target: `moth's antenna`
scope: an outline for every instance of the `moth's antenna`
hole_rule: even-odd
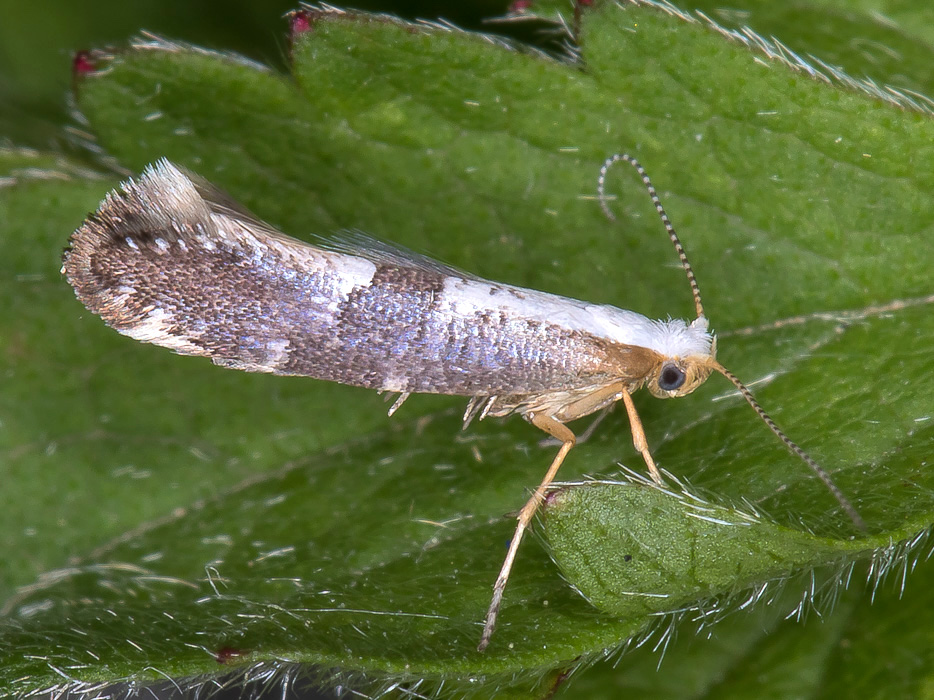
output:
[[[732,373],[713,359],[708,359],[709,366],[727,378],[736,388],[760,418],[788,449],[806,463],[821,480],[832,494],[859,530],[866,531],[865,523],[855,508],[847,499],[833,481],[828,473],[809,455],[783,432],[759,404],[746,386]],[[694,274],[683,247],[648,175],[640,163],[628,154],[615,154],[607,159],[601,168],[598,180],[598,191],[600,206],[609,220],[617,220],[606,203],[605,182],[608,171],[616,162],[623,161],[633,166],[641,178],[675,248],[688,279],[693,295],[698,318],[703,317],[704,312],[698,285]]]
[[[658,194],[645,170],[637,160],[627,154],[615,154],[606,160],[600,171],[598,182],[598,194],[601,207],[607,218],[615,222],[616,218],[610,210],[606,202],[605,187],[606,176],[611,166],[617,162],[624,161],[632,165],[640,176],[646,188],[678,255],[683,268],[686,273],[693,295],[698,318],[703,317],[704,312],[698,285],[694,274],[684,249],[660,201]]]
[[[808,454],[781,430],[759,404],[745,385],[734,375],[728,370],[717,362],[710,360],[710,366],[729,380],[738,390],[755,412],[788,449],[805,462],[817,475],[836,499],[858,529],[862,531],[867,531],[865,523],[854,507],[835,484],[828,473]]]

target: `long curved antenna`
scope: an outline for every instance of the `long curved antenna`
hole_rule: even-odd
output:
[[[689,262],[685,251],[675,231],[655,189],[648,175],[640,163],[634,158],[626,154],[615,154],[607,159],[601,169],[598,179],[598,191],[600,206],[609,220],[617,220],[606,203],[605,186],[606,176],[611,166],[617,162],[622,161],[626,162],[633,166],[641,178],[668,234],[675,248],[687,277],[693,294],[696,311],[698,318],[703,317],[704,313],[700,292],[693,270]]]
[[[784,433],[758,403],[749,390],[737,377],[713,359],[708,362],[712,368],[727,378],[738,390],[755,412],[788,449],[805,462],[816,474],[830,491],[858,529],[865,532],[867,528],[864,521],[854,507],[835,484],[828,473],[807,453]]]

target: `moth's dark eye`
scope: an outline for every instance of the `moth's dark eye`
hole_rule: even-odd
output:
[[[672,391],[677,389],[683,385],[687,376],[684,371],[675,365],[666,365],[662,370],[659,377],[658,382],[659,387],[665,391]]]

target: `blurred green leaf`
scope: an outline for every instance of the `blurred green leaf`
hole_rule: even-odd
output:
[[[6,370],[0,410],[4,481],[2,586],[8,599],[0,629],[0,683],[18,693],[70,684],[191,677],[266,663],[366,689],[399,682],[424,694],[541,696],[581,662],[658,630],[657,613],[718,604],[728,619],[712,628],[722,641],[699,652],[670,646],[673,659],[700,653],[707,664],[664,679],[651,672],[658,656],[642,650],[625,658],[648,694],[682,696],[741,666],[764,669],[718,691],[739,695],[776,671],[779,658],[799,672],[819,647],[828,663],[846,666],[850,658],[828,652],[847,633],[862,667],[849,692],[888,667],[868,646],[901,638],[861,609],[871,593],[838,591],[837,576],[872,555],[872,575],[910,562],[906,542],[932,523],[930,377],[933,369],[931,304],[932,128],[930,118],[806,76],[697,24],[647,8],[608,6],[582,14],[580,67],[514,51],[481,37],[354,14],[319,16],[293,47],[294,76],[284,77],[250,63],[177,45],[149,43],[118,54],[81,83],[78,99],[99,148],[129,172],[165,155],[216,182],[277,227],[298,236],[354,226],[490,278],[632,309],[653,317],[690,316],[690,295],[649,202],[632,172],[614,171],[610,183],[620,224],[607,223],[592,199],[598,167],[613,150],[629,150],[648,167],[695,265],[725,365],[749,382],[777,421],[828,469],[868,522],[872,534],[856,540],[832,497],[717,378],[678,403],[636,397],[657,460],[727,522],[750,504],[765,516],[742,530],[692,518],[686,501],[638,484],[587,484],[560,491],[548,504],[545,533],[566,581],[534,540],[522,547],[498,630],[485,655],[474,651],[490,590],[525,490],[537,484],[553,453],[523,421],[486,422],[459,433],[462,400],[415,396],[391,421],[373,394],[320,382],[233,373],[121,338],[81,309],[58,274],[60,250],[72,229],[119,178],[93,178],[49,155],[0,152],[0,278],[13,311],[0,317]],[[619,481],[617,461],[642,470],[621,411],[572,453],[560,476],[604,475]],[[819,633],[780,621],[810,595],[811,572],[843,599]],[[672,605],[626,606],[633,585],[664,589]],[[739,612],[740,603],[764,585],[781,590],[767,609]],[[931,619],[921,595],[891,606],[900,616]],[[654,553],[647,576],[628,578],[639,553]],[[828,675],[812,672],[801,683],[813,694]],[[931,655],[921,635],[911,639],[917,658]],[[770,565],[755,567],[744,546]]]

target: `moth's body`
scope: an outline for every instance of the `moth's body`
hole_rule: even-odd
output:
[[[607,167],[623,159],[637,167],[687,271],[698,313],[695,321],[653,321],[634,312],[484,280],[358,234],[323,247],[308,245],[269,228],[204,181],[162,160],[109,196],[73,235],[62,270],[85,306],[122,334],[185,354],[209,357],[215,364],[247,371],[306,376],[400,394],[390,414],[413,392],[469,396],[465,420],[518,413],[563,444],[545,476],[519,514],[517,529],[495,586],[479,649],[488,645],[517,547],[548,487],[577,438],[564,424],[622,400],[628,412],[634,442],[655,481],[662,483],[630,394],[645,385],[658,398],[688,395],[715,370],[727,377],[779,438],[814,469],[859,526],[859,517],[822,469],[776,427],[742,383],[716,362],[714,336],[709,333],[693,274],[679,242],[643,169],[627,156],[613,156],[601,171],[600,190]]]
[[[587,414],[566,409],[603,386],[623,382],[630,393],[656,374],[666,361],[701,361],[711,356],[712,339],[704,322],[653,321],[633,312],[479,279],[381,243],[364,248],[362,239],[328,250],[284,236],[237,208],[206,184],[163,161],[110,198],[74,237],[63,269],[84,304],[122,334],[185,354],[207,356],[220,365],[248,371],[307,376],[388,392],[449,394],[475,398],[473,406],[484,415],[501,416],[514,412],[547,411],[564,422]]]

